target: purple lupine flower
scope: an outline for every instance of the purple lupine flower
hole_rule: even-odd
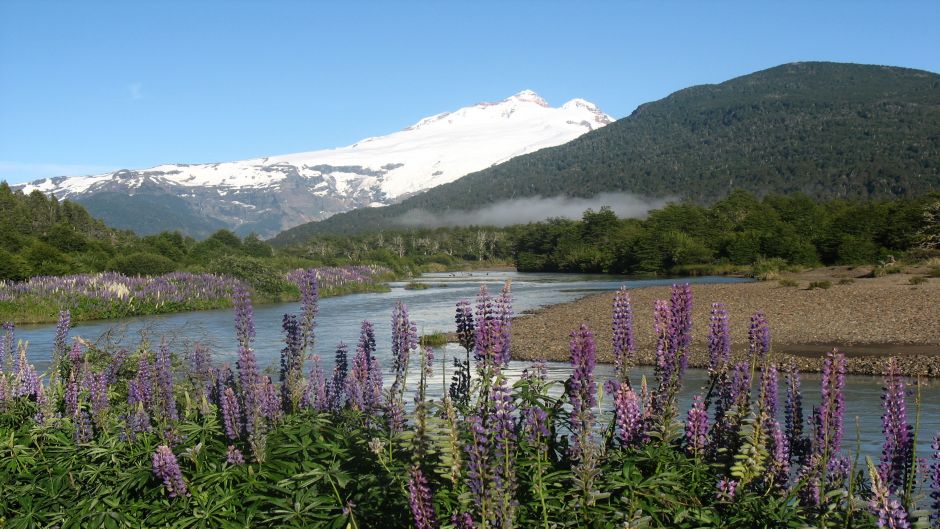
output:
[[[108,377],[107,373],[97,373],[89,375],[91,376],[89,388],[89,398],[93,415],[96,423],[100,426],[105,423],[109,406],[108,393]]]
[[[621,444],[626,447],[636,446],[642,442],[644,438],[644,429],[642,413],[640,407],[640,399],[632,388],[623,383],[618,389],[615,398],[615,411],[618,434]]]
[[[458,300],[455,318],[458,342],[468,352],[474,350],[475,346],[475,328],[472,309],[469,300]]]
[[[688,283],[673,285],[670,304],[671,316],[669,323],[669,332],[672,338],[669,343],[671,354],[677,357],[678,377],[681,380],[687,366],[689,348],[692,340],[692,322],[693,297],[691,287]]]
[[[153,454],[152,459],[152,464],[154,475],[162,481],[165,490],[170,498],[189,495],[185,482],[176,457],[167,445],[160,445]]]
[[[572,447],[572,454],[576,459],[581,457],[582,444],[589,440],[594,424],[594,415],[593,408],[596,404],[596,385],[593,374],[596,363],[596,351],[593,336],[586,325],[582,324],[579,329],[570,334],[571,340],[569,346],[571,363],[573,367],[573,372],[568,384],[568,394],[572,407],[572,432],[574,436]]]
[[[483,421],[480,415],[474,414],[468,418],[470,438],[464,449],[467,456],[467,484],[475,504],[486,516],[490,509],[489,495],[487,485],[491,480],[487,454],[487,442],[488,438],[487,431],[483,425]]]
[[[873,463],[869,457],[867,460],[871,482],[871,490],[872,496],[869,502],[869,511],[878,518],[878,528],[903,529],[911,528],[906,510],[897,499],[892,499],[890,486],[882,480],[880,473],[875,467]]]
[[[686,449],[690,455],[698,457],[704,455],[705,449],[708,442],[709,429],[708,418],[708,414],[705,408],[703,398],[699,395],[694,395],[692,407],[689,409],[684,429],[685,433],[685,441]]]
[[[409,490],[409,498],[411,511],[416,529],[433,529],[438,527],[431,491],[423,474],[418,466],[413,466],[410,472],[410,477],[408,486]]]
[[[303,397],[303,406],[314,409],[318,411],[324,411],[328,409],[329,405],[327,398],[327,390],[324,372],[320,364],[320,359],[319,355],[314,355],[312,359],[313,361],[310,369],[308,382]]]
[[[393,431],[401,431],[403,424],[404,405],[403,400],[410,356],[412,351],[417,349],[418,343],[416,326],[409,320],[407,307],[403,302],[398,301],[393,311],[391,324],[392,330],[392,345],[391,349],[395,378],[389,393],[390,420]]]
[[[718,501],[732,501],[735,497],[737,485],[738,484],[736,480],[722,478],[717,484],[716,489]]]
[[[619,382],[627,382],[629,366],[632,364],[635,351],[632,308],[630,296],[625,286],[621,286],[615,295],[613,303],[613,311],[612,326],[613,336],[612,341],[616,370]]]
[[[141,356],[138,365],[138,370],[134,379],[128,381],[128,414],[126,418],[129,435],[150,430],[150,422],[148,408],[153,401],[153,383],[151,373],[151,366],[146,356]]]
[[[334,367],[331,380],[327,386],[327,399],[330,409],[334,411],[340,411],[345,405],[345,386],[348,375],[349,368],[348,363],[348,346],[344,343],[340,341],[336,348]]]
[[[74,372],[70,372],[68,381],[66,385],[64,399],[66,415],[70,417],[73,417],[77,415],[79,408],[78,397],[79,389]]]
[[[211,353],[208,347],[200,343],[196,343],[190,351],[187,356],[190,380],[194,387],[200,401],[208,401],[212,376]]]
[[[748,337],[749,348],[748,351],[750,361],[754,361],[755,355],[759,366],[764,364],[766,357],[770,350],[771,344],[770,329],[763,312],[758,312],[751,316]]]
[[[229,445],[227,448],[226,462],[231,465],[241,465],[245,463],[244,457],[241,451],[233,445]]]
[[[516,483],[515,468],[515,449],[517,441],[513,416],[514,408],[512,392],[503,379],[499,379],[498,383],[491,389],[490,400],[492,408],[490,419],[487,425],[493,436],[491,478],[493,482],[494,503],[496,518],[494,522],[497,527],[511,527],[516,505],[515,498]]]
[[[791,456],[796,457],[799,462],[807,455],[807,441],[803,435],[804,418],[803,413],[800,375],[798,369],[792,365],[786,372],[787,390],[784,414],[785,418],[785,435]]]
[[[912,427],[908,422],[905,394],[906,390],[904,381],[900,374],[900,369],[896,358],[892,357],[889,360],[884,382],[882,401],[884,412],[882,416],[882,430],[886,440],[883,445],[881,462],[878,469],[882,481],[889,489],[900,490],[905,484],[913,469],[914,440]]]
[[[375,349],[375,343],[374,329],[371,323],[363,320],[359,341],[351,370],[347,379],[346,388],[350,403],[353,408],[364,413],[371,414],[378,403],[381,395],[381,370],[374,355]]]
[[[313,348],[314,342],[314,334],[313,330],[315,323],[315,319],[318,313],[318,302],[319,298],[318,289],[318,273],[317,269],[310,269],[301,274],[299,283],[302,312],[301,310],[300,328],[302,340],[302,345],[301,350],[306,351]]]
[[[90,442],[94,435],[94,431],[91,418],[86,410],[81,409],[73,416],[74,430],[73,434],[75,443],[78,444],[82,444]]]
[[[456,513],[451,516],[451,523],[454,527],[454,529],[476,529],[472,516],[466,512],[459,512],[461,513]]]
[[[709,341],[708,345],[709,357],[708,369],[710,373],[715,374],[727,371],[729,365],[731,360],[731,344],[728,314],[722,303],[713,303],[710,319],[709,334]]]
[[[65,357],[68,351],[67,339],[71,324],[70,311],[66,310],[59,312],[55,335],[53,344],[53,361],[60,359]]]
[[[261,382],[259,390],[259,410],[263,417],[267,418],[271,422],[277,422],[282,415],[282,407],[278,391],[273,384],[270,377],[264,376]]]
[[[930,490],[931,507],[933,511],[931,518],[935,526],[940,520],[940,431],[935,436],[932,446],[934,453],[932,457],[928,478]]]
[[[751,397],[751,387],[752,383],[751,376],[751,370],[748,361],[743,361],[736,364],[733,371],[731,381],[731,402],[738,404],[740,408],[746,406],[750,403]]]
[[[812,451],[824,461],[829,461],[841,448],[843,433],[845,404],[843,391],[845,383],[846,364],[844,354],[834,350],[828,353],[824,361],[821,379],[821,387],[820,406],[814,409],[814,416],[815,436]]]
[[[501,348],[494,350],[494,360],[498,366],[503,366],[507,365],[510,359],[510,354],[511,332],[513,311],[512,306],[511,281],[507,280],[502,287],[500,295],[496,300],[496,313],[499,321],[500,342]]]
[[[69,351],[68,357],[70,361],[73,368],[78,369],[82,361],[83,353],[81,343],[76,339],[73,343],[72,347]]]
[[[226,434],[229,439],[234,440],[240,436],[241,430],[241,419],[238,400],[232,388],[228,387],[224,390],[221,402],[221,409],[224,427]]]
[[[253,350],[249,348],[240,347],[239,352],[239,357],[236,362],[236,366],[239,374],[239,386],[240,398],[243,412],[245,416],[245,426],[247,431],[251,433],[258,418],[258,409],[260,378],[255,356]]]
[[[672,323],[673,314],[666,300],[656,300],[654,306],[654,330],[657,337],[656,362],[654,370],[658,385],[653,396],[655,407],[659,410],[664,410],[671,408],[678,386],[679,360],[675,354],[677,350],[675,346],[678,338],[673,334],[679,328]]]
[[[775,419],[769,419],[770,434],[769,439],[772,458],[770,464],[770,469],[775,485],[780,489],[786,489],[789,481],[790,469],[790,454],[789,445],[786,436],[779,424]]]
[[[164,343],[158,348],[155,365],[155,371],[156,385],[158,392],[161,405],[161,411],[163,419],[169,423],[175,423],[178,419],[178,415],[173,388],[174,388],[172,367],[170,354],[168,346]]]
[[[16,374],[15,351],[15,338],[14,333],[15,325],[11,320],[10,322],[4,322],[2,326],[3,331],[3,335],[0,339],[0,371],[4,364],[14,375]]]
[[[761,372],[761,405],[766,414],[767,420],[773,420],[777,416],[778,408],[778,373],[775,364],[771,364]]]
[[[117,382],[118,376],[126,361],[128,354],[127,349],[122,348],[112,355],[106,374],[107,382],[109,384],[114,384]]]
[[[523,427],[526,440],[540,450],[544,449],[544,442],[551,435],[547,425],[548,419],[548,413],[541,407],[537,405],[532,405],[525,408],[523,423]]]
[[[508,336],[508,330],[505,326],[511,315],[511,294],[504,289],[504,292],[496,302],[491,298],[485,285],[481,285],[477,298],[477,302],[475,326],[475,351],[474,356],[478,363],[478,369],[486,369],[490,367],[499,368],[503,367],[504,361],[508,361],[509,344],[507,340]]]
[[[297,403],[296,399],[301,394],[303,362],[303,338],[300,325],[295,314],[284,314],[282,324],[285,336],[285,347],[281,350],[280,363],[280,380],[283,405],[286,411],[290,411],[292,405]]]
[[[235,323],[236,337],[239,343],[241,349],[251,349],[251,343],[255,336],[255,329],[253,319],[253,308],[250,296],[247,290],[243,286],[239,286],[234,290],[233,297],[233,302],[235,314]]]

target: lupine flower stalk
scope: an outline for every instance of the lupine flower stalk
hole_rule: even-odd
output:
[[[300,289],[301,303],[301,317],[300,321],[301,347],[301,351],[305,352],[312,349],[314,344],[314,333],[315,319],[319,310],[318,306],[319,296],[318,273],[318,269],[310,269],[301,273],[298,285]],[[302,365],[299,370],[302,372]]]
[[[109,408],[108,391],[108,377],[107,373],[94,373],[90,375],[89,396],[93,418],[96,425],[98,425],[99,430],[104,428],[107,418],[107,413]]]
[[[492,412],[488,427],[493,432],[492,447],[492,484],[495,512],[494,527],[513,528],[516,506],[515,493],[516,487],[515,464],[515,449],[517,441],[513,416],[514,408],[513,399],[510,389],[501,377],[491,392]]]
[[[363,321],[357,350],[353,360],[352,368],[347,379],[346,389],[351,407],[368,415],[374,413],[380,401],[382,384],[381,370],[374,355],[376,345],[373,326],[369,321]]]
[[[224,428],[226,435],[231,441],[239,438],[241,434],[241,418],[238,400],[232,388],[227,386],[224,391],[221,403],[221,410]]]
[[[160,445],[154,453],[152,457],[152,464],[154,475],[162,481],[165,490],[170,498],[189,495],[185,482],[176,457],[167,445]]]
[[[301,399],[304,395],[303,380],[303,366],[304,360],[302,331],[296,316],[292,314],[284,314],[282,322],[282,326],[285,336],[285,347],[281,350],[280,363],[280,377],[282,400],[285,411],[291,411],[298,407]]]
[[[934,453],[932,457],[932,462],[929,467],[928,484],[929,482],[929,496],[931,500],[930,506],[933,511],[931,518],[935,525],[940,524],[940,431],[935,436],[932,446]]]
[[[329,409],[329,404],[327,392],[327,385],[324,372],[322,368],[319,355],[314,355],[312,359],[313,361],[310,370],[307,385],[303,393],[301,404],[303,407],[310,408],[320,411],[325,411]]]
[[[692,338],[692,321],[693,299],[691,287],[688,283],[673,285],[670,303],[671,316],[669,320],[669,333],[671,337],[669,344],[671,354],[677,358],[678,378],[680,382],[687,366],[689,349]]]
[[[3,335],[0,338],[0,369],[1,371],[4,364],[8,370],[15,375],[15,352],[15,340],[14,331],[15,327],[13,322],[4,322],[2,326]]]
[[[771,346],[770,329],[763,312],[758,312],[751,316],[748,336],[749,350],[749,361],[754,362],[756,358],[757,366],[762,366],[765,362]]]
[[[409,320],[407,307],[403,302],[398,301],[392,314],[392,355],[395,378],[390,391],[388,404],[390,415],[390,425],[393,431],[401,431],[403,427],[404,401],[404,394],[406,387],[407,374],[411,352],[417,348],[418,343],[416,326]]]
[[[612,341],[617,379],[620,383],[628,382],[628,372],[633,360],[635,349],[632,308],[630,296],[625,286],[621,286],[615,295],[613,303],[613,311],[612,326],[613,336]]]
[[[889,361],[884,380],[882,403],[884,411],[882,418],[882,431],[885,437],[880,464],[878,468],[881,479],[888,488],[898,491],[904,488],[910,475],[914,470],[914,443],[913,428],[908,422],[907,411],[905,399],[906,393],[905,383],[900,375],[897,359],[892,357]]]
[[[800,373],[795,366],[790,366],[786,371],[787,392],[784,412],[785,424],[785,434],[791,457],[795,457],[798,461],[802,461],[807,454],[808,446],[808,440],[803,436],[804,426],[804,418],[802,402]]]
[[[729,329],[728,314],[722,303],[713,303],[710,317],[708,346],[709,356],[708,371],[713,375],[727,371],[731,360],[731,342]]]
[[[408,487],[410,508],[416,529],[436,529],[438,526],[436,513],[433,505],[431,492],[426,480],[420,468],[417,465],[411,468]]]
[[[708,442],[709,430],[708,415],[704,405],[704,400],[700,395],[696,395],[693,399],[692,407],[689,409],[685,426],[685,443],[686,449],[690,455],[697,457],[703,456]]]
[[[178,415],[173,388],[174,388],[172,367],[169,349],[164,343],[158,348],[155,365],[156,385],[158,391],[159,401],[161,405],[161,415],[166,427],[169,429],[178,419]]]
[[[470,437],[465,446],[465,451],[467,458],[467,484],[473,500],[482,521],[482,527],[489,527],[495,516],[492,496],[488,484],[492,482],[491,470],[488,459],[488,436],[487,431],[483,424],[483,418],[477,414],[468,417],[468,426]]]
[[[59,360],[65,357],[69,349],[67,343],[68,333],[70,329],[71,325],[70,311],[65,310],[59,312],[55,335],[53,345],[53,364],[57,364]]]
[[[867,459],[871,484],[871,492],[872,496],[869,505],[869,511],[877,517],[878,528],[899,529],[907,529],[911,527],[906,510],[897,499],[892,499],[889,485],[884,482],[879,472],[869,457]]]
[[[239,343],[239,354],[236,364],[239,382],[238,388],[246,431],[251,435],[260,419],[259,400],[260,384],[261,380],[254,352],[250,346],[255,334],[253,319],[253,308],[247,291],[242,287],[237,287],[234,294],[235,320],[236,337]]]
[[[344,343],[339,341],[335,354],[334,367],[330,381],[327,386],[327,399],[330,410],[339,411],[345,406],[346,402],[345,386],[349,371],[348,358],[348,346]]]
[[[615,409],[617,428],[617,434],[621,444],[625,447],[637,446],[643,441],[644,433],[644,421],[642,416],[640,399],[631,387],[622,384],[617,390],[615,398]]]
[[[230,445],[227,447],[226,462],[231,465],[241,465],[245,463],[244,457],[241,451],[233,445]]]

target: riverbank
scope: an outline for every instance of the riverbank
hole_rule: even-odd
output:
[[[887,356],[898,356],[904,374],[915,376],[940,376],[940,278],[921,280],[923,273],[915,269],[879,277],[869,277],[871,268],[830,267],[781,276],[780,280],[748,283],[694,285],[694,335],[690,365],[699,368],[706,364],[709,315],[713,301],[723,303],[729,312],[733,354],[740,356],[746,351],[749,316],[758,311],[763,311],[770,325],[772,338],[772,355],[777,361],[794,362],[802,371],[819,371],[824,353],[836,346],[847,354],[849,373],[880,375]],[[568,361],[568,334],[583,322],[595,333],[599,361],[612,362],[611,332],[613,291],[589,296],[572,302],[551,306],[517,317],[513,323],[513,358]],[[637,363],[650,365],[653,361],[655,349],[652,316],[654,299],[669,299],[670,287],[650,287],[631,290],[637,348]]]

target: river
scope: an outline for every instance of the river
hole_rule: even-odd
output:
[[[670,284],[676,280],[667,279],[641,280],[609,276],[476,271],[469,272],[425,274],[415,281],[429,285],[428,289],[406,290],[404,282],[391,283],[391,292],[358,294],[322,299],[319,304],[314,352],[324,358],[329,372],[336,344],[344,340],[354,351],[362,319],[374,322],[378,346],[377,355],[389,371],[391,364],[389,353],[391,311],[397,300],[405,301],[421,335],[437,331],[452,332],[455,303],[461,299],[474,299],[480,284],[485,284],[496,295],[505,279],[511,280],[516,314],[544,306],[573,300],[594,292],[611,291],[624,284],[629,288]],[[104,346],[136,348],[143,338],[153,344],[166,339],[173,350],[184,351],[198,341],[211,347],[215,363],[233,363],[237,358],[232,310],[216,310],[78,323],[71,333]],[[882,442],[881,425],[880,377],[848,376],[846,386],[846,448],[855,446],[855,418],[859,417],[859,433],[863,453],[877,457]],[[256,329],[255,348],[260,366],[277,367],[282,343],[281,321],[284,314],[299,311],[299,303],[280,303],[256,306],[254,316]],[[932,437],[940,428],[940,382],[927,380],[921,387],[920,432],[918,450],[925,455]],[[29,359],[41,369],[48,363],[55,325],[22,325],[17,328],[17,338],[29,341]],[[687,374],[681,398],[684,410],[704,384],[707,375],[704,371],[691,369]],[[818,400],[819,375],[805,374],[803,378],[804,408],[807,414]],[[552,380],[565,380],[571,372],[566,363],[550,363],[549,375]],[[437,349],[437,366],[456,354],[462,354],[461,347],[451,344]],[[724,277],[699,277],[679,280],[691,283],[735,282],[743,279]],[[431,389],[432,396],[439,396],[443,387],[442,378],[450,376],[438,371]],[[612,366],[599,365],[596,376],[599,383],[612,377]],[[512,361],[509,370],[510,376],[518,376],[529,363]],[[641,367],[634,370],[634,376],[653,377],[650,368]],[[415,381],[418,376],[409,376],[409,381]],[[579,322],[572,321],[573,331]],[[908,406],[913,417],[913,404]],[[611,399],[604,398],[608,407]]]

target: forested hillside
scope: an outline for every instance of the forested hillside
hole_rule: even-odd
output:
[[[626,191],[649,197],[675,197],[710,204],[738,188],[759,195],[801,192],[816,200],[912,197],[940,188],[940,75],[924,71],[882,66],[811,62],[787,64],[717,84],[692,87],[639,107],[629,116],[564,145],[521,156],[411,198],[395,206],[359,210],[288,230],[274,239],[275,244],[298,242],[313,233],[352,233],[395,222],[405,211],[420,209],[431,211],[466,210],[521,196],[590,196],[609,191]]]

